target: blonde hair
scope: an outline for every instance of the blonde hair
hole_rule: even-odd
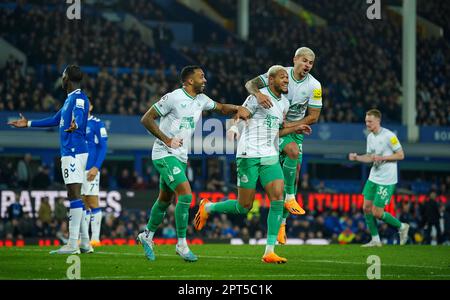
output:
[[[315,57],[315,53],[310,48],[306,47],[300,47],[302,48],[298,48],[295,53],[295,56],[311,56],[313,59],[314,61]]]
[[[279,65],[274,65],[270,67],[267,73],[269,77],[275,77],[277,73],[281,70],[284,70],[285,72],[285,68],[283,66]]]
[[[381,120],[382,115],[380,111],[377,109],[371,109],[365,113],[367,114],[365,115],[370,115],[375,117]]]

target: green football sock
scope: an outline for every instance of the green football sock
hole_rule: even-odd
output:
[[[278,233],[281,223],[283,210],[284,202],[283,200],[275,200],[270,203],[270,208],[267,220],[267,245],[275,245],[277,238]]]
[[[287,156],[284,160],[283,167],[284,182],[285,182],[284,190],[286,194],[293,194],[295,193],[295,189],[296,173],[298,160],[296,158],[295,160],[288,157]]]
[[[192,201],[192,194],[188,194],[186,195],[182,195],[178,196],[178,201],[175,210],[175,217],[176,225],[177,237],[180,238],[185,238],[186,236],[187,226],[189,218],[189,208]]]
[[[370,213],[371,214],[364,214],[367,226],[368,226],[371,236],[378,236],[377,223],[377,222],[374,216]]]
[[[147,228],[150,231],[155,232],[160,224],[161,224],[165,215],[165,213],[170,204],[170,203],[163,202],[158,199],[154,204],[151,211],[150,217],[148,221]]]
[[[393,217],[390,213],[386,212],[384,212],[382,217],[381,220],[394,227],[399,228],[401,227],[401,223],[397,218]]]
[[[286,219],[289,215],[290,214],[288,210],[284,207],[284,203],[283,206],[283,215],[282,213],[283,219]]]
[[[217,213],[236,214],[247,214],[249,211],[249,209],[245,208],[242,206],[240,204],[237,200],[227,200],[225,201],[213,203],[210,205],[208,210],[212,213]]]

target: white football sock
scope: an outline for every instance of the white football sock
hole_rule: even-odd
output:
[[[78,247],[78,242],[80,231],[81,222],[83,214],[83,203],[81,199],[78,199],[70,201],[69,220],[69,243],[68,241],[69,246],[73,247],[74,248]]]

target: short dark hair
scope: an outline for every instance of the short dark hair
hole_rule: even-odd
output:
[[[190,66],[185,66],[182,70],[180,76],[181,82],[184,83],[188,78],[190,76],[193,74],[194,74],[195,70],[200,69],[201,69],[201,67],[197,65],[188,65]]]
[[[66,73],[70,81],[73,82],[79,83],[81,82],[83,78],[83,74],[80,67],[76,65],[69,65],[65,70]]]
[[[377,109],[371,109],[365,113],[367,114],[365,115],[371,115],[381,120],[382,115],[380,111]]]

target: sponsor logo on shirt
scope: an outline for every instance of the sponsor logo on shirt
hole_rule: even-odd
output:
[[[276,117],[271,115],[267,115],[265,119],[265,123],[268,128],[279,128],[279,119]]]
[[[182,128],[189,129],[193,129],[194,127],[194,119],[191,115],[191,117],[182,117],[180,124],[179,130],[180,129],[184,129]]]

